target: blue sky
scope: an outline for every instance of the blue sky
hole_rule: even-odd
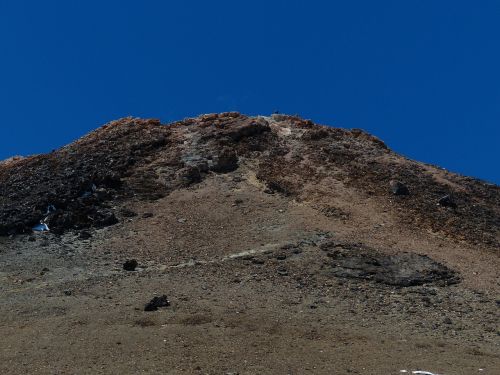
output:
[[[249,114],[268,114],[274,111],[300,115],[320,123],[349,128],[363,128],[381,138],[393,149],[409,157],[441,166],[453,171],[482,178],[500,184],[500,21],[500,1],[397,0],[393,1],[277,1],[216,1],[132,1],[122,0],[92,1],[29,1],[0,1],[0,159],[13,155],[47,152],[65,144],[106,122],[124,116],[155,117],[167,122],[202,113],[235,110]]]

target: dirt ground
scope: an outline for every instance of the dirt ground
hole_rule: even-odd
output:
[[[201,182],[152,202],[136,199],[127,200],[126,208],[138,215],[119,217],[121,223],[101,229],[89,229],[90,239],[70,231],[59,236],[49,232],[0,238],[0,374],[380,374],[400,374],[420,370],[443,375],[500,374],[499,279],[499,254],[488,247],[453,240],[430,230],[402,225],[389,202],[339,187],[327,198],[332,210],[318,209],[319,199],[308,201],[266,191],[250,168],[243,167],[227,174],[211,174]],[[346,249],[360,244],[381,254],[415,253],[427,256],[458,274],[461,282],[450,285],[434,283],[404,287],[380,283],[367,278],[340,277],[332,274],[336,253],[324,248]],[[171,305],[149,313],[143,306],[155,296],[167,295]],[[122,266],[127,259],[137,259],[138,269],[125,272]]]

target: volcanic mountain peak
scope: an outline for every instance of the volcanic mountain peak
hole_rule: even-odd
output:
[[[235,112],[208,114],[164,125],[153,119],[124,118],[107,124],[67,146],[48,154],[8,161],[0,166],[0,235],[28,232],[43,219],[54,232],[106,226],[118,222],[114,209],[130,199],[159,199],[178,189],[199,183],[212,173],[228,173],[240,169],[243,173],[253,172],[265,191],[281,194],[323,210],[328,210],[333,198],[356,206],[366,199],[379,202],[381,211],[389,209],[406,225],[424,228],[470,242],[494,246],[498,244],[499,205],[500,199],[499,188],[471,178],[459,176],[431,166],[411,161],[390,151],[381,140],[359,129],[347,130],[318,125],[295,116],[280,115],[248,117]],[[52,205],[58,209],[44,217],[47,205]],[[396,182],[404,187],[402,191],[390,186]]]
[[[323,374],[374,373],[390,374],[424,368],[444,374],[469,374],[499,367],[498,347],[499,187],[410,160],[391,151],[382,141],[362,131],[321,126],[295,116],[280,115],[249,117],[235,112],[205,115],[164,125],[157,120],[127,118],[109,123],[69,145],[50,153],[0,163],[0,332],[5,342],[0,373],[28,373],[159,373]]]

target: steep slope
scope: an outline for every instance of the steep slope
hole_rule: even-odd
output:
[[[500,188],[471,178],[459,176],[430,166],[411,161],[392,152],[379,140],[360,130],[345,130],[320,126],[295,117],[279,115],[251,118],[235,113],[203,116],[164,126],[154,120],[123,119],[109,124],[68,146],[49,154],[19,160],[0,167],[0,235],[29,232],[34,225],[47,216],[47,223],[55,232],[92,226],[100,227],[116,223],[115,213],[109,207],[112,202],[121,202],[132,196],[148,199],[157,199],[175,190],[201,181],[210,173],[232,172],[244,164],[253,170],[257,178],[269,190],[316,206],[321,210],[329,210],[328,202],[338,189],[355,191],[359,194],[379,200],[384,207],[400,217],[402,224],[422,227],[474,243],[498,246],[500,217]],[[394,195],[389,185],[391,180],[400,181],[408,187],[409,195]],[[56,208],[54,212],[46,211],[49,206]],[[438,201],[448,194],[451,199]]]
[[[399,374],[401,370],[425,370],[437,374],[495,374],[500,366],[498,314],[500,283],[499,231],[500,187],[407,159],[389,150],[380,140],[362,131],[326,127],[292,116],[249,117],[236,113],[203,115],[164,126],[155,120],[125,119],[112,122],[67,146],[46,155],[13,159],[0,164],[0,363],[0,373],[83,374],[173,373],[198,374]],[[159,302],[165,294],[170,304],[148,312],[146,306],[155,296]],[[51,231],[31,231],[42,220]]]

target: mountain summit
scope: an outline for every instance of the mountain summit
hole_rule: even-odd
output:
[[[426,229],[468,242],[498,246],[500,187],[481,181],[447,172],[443,169],[412,161],[389,150],[383,142],[359,129],[346,130],[318,125],[294,116],[281,115],[248,117],[235,112],[205,115],[166,125],[156,120],[125,118],[108,124],[67,146],[48,154],[22,159],[14,159],[0,167],[0,234],[26,233],[43,218],[49,204],[57,208],[47,219],[55,232],[110,225],[117,222],[115,209],[130,200],[155,200],[166,196],[174,191],[198,184],[214,174],[238,172],[252,175],[266,193],[280,194],[324,212],[336,208],[350,214],[354,207],[371,203],[380,212],[390,212],[402,225]]]
[[[100,373],[155,373],[274,374],[281,373],[395,373],[423,369],[442,374],[471,374],[482,368],[492,374],[499,364],[497,319],[500,234],[500,187],[406,158],[390,150],[381,140],[359,129],[349,130],[319,125],[295,116],[279,115],[251,117],[233,112],[204,115],[168,124],[150,119],[124,118],[107,124],[73,143],[47,154],[0,162],[0,297],[0,333],[6,342],[0,373],[15,373],[21,362],[25,372]]]

